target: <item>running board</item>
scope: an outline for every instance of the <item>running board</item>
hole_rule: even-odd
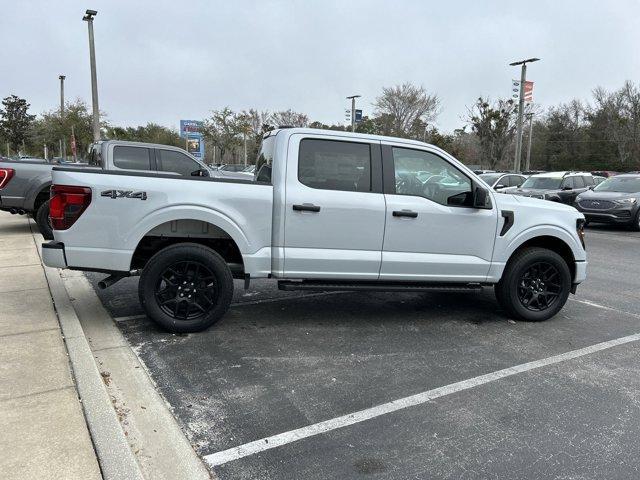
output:
[[[428,283],[408,282],[395,282],[391,283],[375,282],[333,282],[311,281],[298,281],[282,280],[278,282],[279,290],[289,291],[300,290],[333,291],[367,291],[410,292],[478,292],[482,291],[482,285],[479,283],[440,283],[432,282]]]

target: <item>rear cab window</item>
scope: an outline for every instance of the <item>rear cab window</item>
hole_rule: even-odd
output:
[[[298,179],[302,184],[315,189],[348,191],[357,192],[371,192],[371,146],[367,143],[359,143],[344,141],[317,139],[306,138],[301,141],[298,162]]]
[[[115,167],[128,170],[138,170],[147,171],[151,170],[151,152],[149,148],[120,145],[116,145],[113,149],[113,163]]]

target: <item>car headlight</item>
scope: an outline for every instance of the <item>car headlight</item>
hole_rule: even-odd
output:
[[[637,199],[635,198],[624,198],[626,199],[622,199],[614,200],[615,203],[622,205],[631,205],[636,203]]]

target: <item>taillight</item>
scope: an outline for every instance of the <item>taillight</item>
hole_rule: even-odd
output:
[[[49,216],[51,224],[53,230],[65,230],[71,227],[91,203],[91,189],[87,187],[70,186],[60,185],[52,185],[50,191]]]
[[[0,189],[4,188],[9,181],[14,175],[15,174],[15,170],[11,168],[0,168]]]

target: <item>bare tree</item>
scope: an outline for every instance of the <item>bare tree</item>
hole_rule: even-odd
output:
[[[423,86],[419,87],[408,83],[391,87],[384,87],[381,94],[374,103],[375,111],[380,129],[383,134],[408,138],[423,138],[428,124],[437,118],[440,102],[436,94],[428,94]]]
[[[234,163],[236,160],[236,155],[235,148],[241,145],[241,136],[246,126],[240,115],[226,107],[220,110],[212,112],[212,116],[204,120],[202,130],[202,135],[220,150],[220,159],[224,159],[225,153],[231,151]]]
[[[492,103],[487,99],[480,97],[473,106],[469,109],[467,121],[478,138],[481,154],[481,162],[488,165],[490,169],[494,169],[505,158],[515,134],[515,105],[513,100],[502,100]]]
[[[284,126],[301,127],[306,127],[309,122],[307,115],[288,109],[289,110],[275,112],[270,116],[269,120],[269,124],[274,127]]]

